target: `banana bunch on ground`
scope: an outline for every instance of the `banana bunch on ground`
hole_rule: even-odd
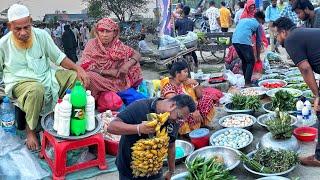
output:
[[[156,129],[156,136],[152,138],[145,139],[141,139],[136,142],[131,149],[132,149],[132,156],[131,169],[132,167],[134,177],[142,177],[156,175],[163,166],[163,161],[167,156],[168,147],[169,143],[169,137],[165,127],[161,129],[161,127],[167,120],[170,114],[171,113],[167,113],[159,114],[152,113],[147,115],[148,120],[151,121],[147,125]]]

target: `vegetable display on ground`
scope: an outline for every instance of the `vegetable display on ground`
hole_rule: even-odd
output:
[[[246,96],[238,94],[235,94],[232,98],[232,108],[237,110],[241,110],[248,109],[255,110],[255,111],[259,109],[261,106],[260,98],[257,96]]]
[[[276,92],[274,97],[272,97],[272,110],[276,110],[274,109],[279,108],[279,111],[293,111],[295,109],[296,101],[295,97],[291,94],[289,92],[280,90],[281,91]]]

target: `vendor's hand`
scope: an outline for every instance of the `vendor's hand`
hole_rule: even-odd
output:
[[[173,174],[171,173],[173,172],[167,171],[164,176],[165,180],[170,180]]]
[[[128,74],[128,73],[130,66],[128,64],[124,64],[120,67],[119,72],[119,73],[124,75]]]
[[[194,85],[194,86],[198,84],[198,82],[196,80],[192,79],[187,79],[184,84],[187,85]]]
[[[77,72],[77,76],[78,78],[83,84],[86,88],[89,86],[90,81],[89,77],[85,71],[82,67],[78,66],[76,72]]]
[[[320,112],[319,99],[319,97],[316,97],[314,100],[314,109],[316,113],[319,112]]]
[[[139,125],[140,133],[143,134],[150,134],[155,133],[155,127],[153,127],[147,126],[148,121],[144,121]]]
[[[119,72],[117,69],[111,69],[107,70],[107,73],[103,75],[108,75],[113,77],[118,78],[120,73]]]
[[[196,110],[196,111],[192,113],[192,115],[193,119],[197,122],[202,122],[203,120],[203,118],[198,110]]]

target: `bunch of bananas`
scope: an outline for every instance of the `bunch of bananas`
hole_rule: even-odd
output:
[[[163,166],[163,161],[167,156],[168,147],[169,143],[169,137],[165,127],[161,129],[161,127],[167,120],[170,114],[171,113],[167,113],[159,114],[152,113],[147,115],[148,120],[151,121],[146,126],[154,127],[156,131],[156,136],[152,138],[145,139],[141,139],[136,142],[131,149],[132,149],[132,156],[131,169],[132,167],[134,177],[142,177],[156,175]]]

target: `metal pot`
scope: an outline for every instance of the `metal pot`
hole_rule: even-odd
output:
[[[268,133],[267,133],[262,137],[258,146],[260,147],[258,148],[271,148],[275,150],[281,149],[288,150],[296,152],[298,151],[300,147],[298,141],[295,137],[296,136],[291,136],[291,138],[278,140],[273,138],[271,132],[270,132]]]

